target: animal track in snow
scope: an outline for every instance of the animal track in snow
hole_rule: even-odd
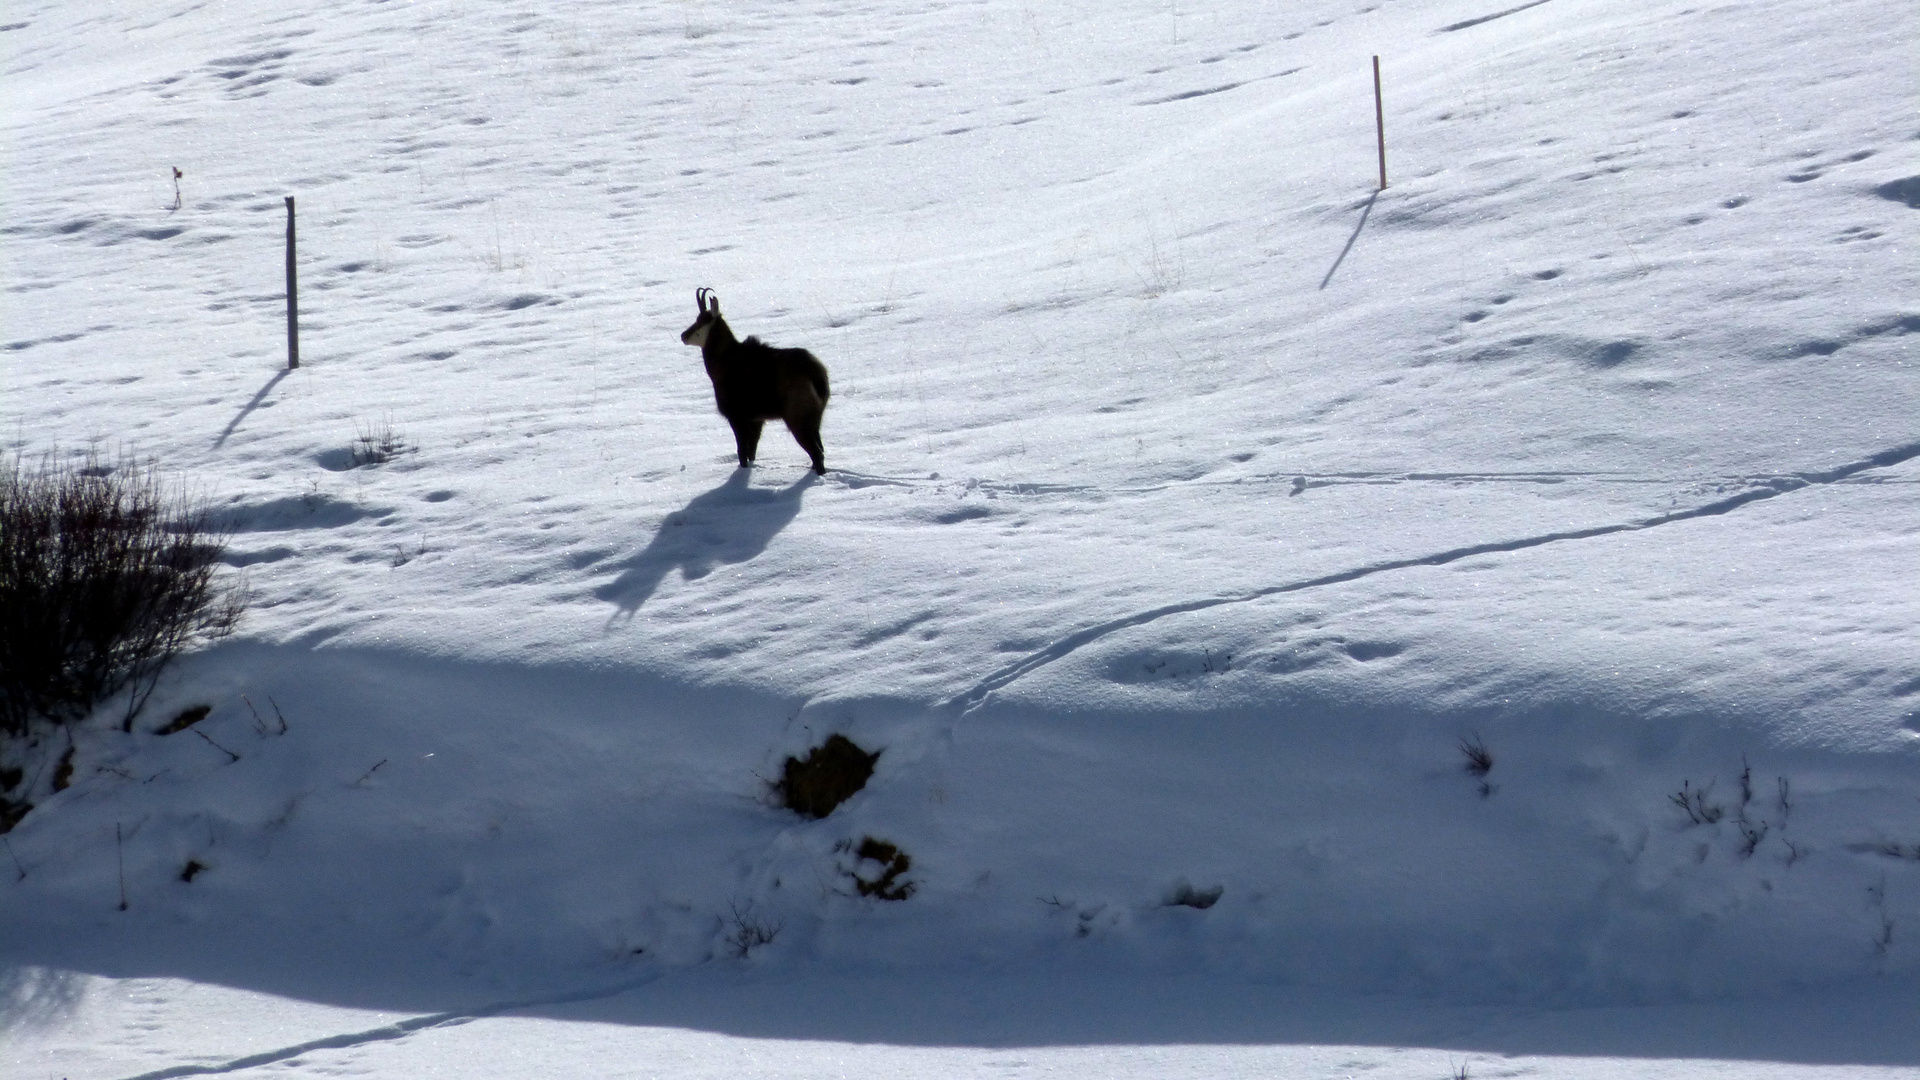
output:
[[[1825,163],[1811,166],[1787,175],[1785,179],[1792,183],[1805,183],[1822,177],[1830,170],[1841,165],[1860,162],[1873,156],[1875,151],[1869,149],[1859,151]]]
[[[1645,486],[1678,486],[1689,492],[1722,494],[1757,489],[1776,491],[1783,485],[1798,486],[1803,474],[1736,475],[1696,478],[1595,471],[1520,471],[1399,472],[1363,471],[1328,473],[1281,472],[1215,477],[1208,471],[1194,477],[1153,484],[1111,486],[942,477],[938,474],[921,477],[886,476],[833,469],[821,481],[851,490],[885,486],[913,492],[959,494],[977,492],[989,498],[1066,498],[1100,500],[1153,494],[1184,488],[1283,486],[1291,496],[1314,490],[1345,486],[1441,485],[1455,487],[1485,484],[1551,486],[1574,484]],[[1254,454],[1232,454],[1226,459],[1238,465],[1254,459]],[[765,471],[781,467],[764,463],[756,467]],[[1920,315],[1912,319],[1920,330]]]
[[[1848,346],[1880,336],[1889,335],[1903,336],[1909,333],[1920,332],[1920,315],[1902,315],[1883,321],[1859,326],[1850,333],[1837,338],[1822,338],[1806,340],[1787,347],[1775,355],[1788,360],[1812,355],[1829,356]]]
[[[1136,102],[1137,106],[1149,106],[1173,103],[1212,95],[1238,89],[1251,83],[1281,78],[1297,73],[1304,68],[1295,67],[1270,74],[1200,89],[1196,89]]]
[[[215,59],[209,62],[203,70],[226,83],[225,92],[232,97],[258,97],[268,92],[261,87],[279,80],[281,63],[293,55],[292,50],[274,49],[250,54]]]
[[[54,335],[45,338],[20,340],[7,343],[2,347],[7,351],[22,351],[46,344],[65,343],[83,338],[86,334],[77,332]]]
[[[1205,675],[1220,674],[1233,670],[1234,658],[1231,653],[1210,651],[1149,649],[1140,652],[1123,654],[1111,658],[1107,664],[1108,677],[1115,682],[1130,684],[1143,684],[1168,681],[1183,682]]]
[[[1376,575],[1411,568],[1441,566],[1477,555],[1519,551],[1550,544],[1651,529],[1681,521],[1723,515],[1744,506],[1812,486],[1832,484],[1870,470],[1893,466],[1920,456],[1920,442],[1912,442],[1827,471],[1788,474],[1702,505],[1636,521],[1488,542],[1420,556],[1390,560],[1229,596],[1216,596],[1164,605],[1074,631],[985,677],[973,687],[941,703],[963,715],[979,707],[991,693],[1102,638],[1170,616],[1349,582]]]

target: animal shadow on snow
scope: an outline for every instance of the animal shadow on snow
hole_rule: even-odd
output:
[[[798,515],[803,493],[817,481],[812,472],[784,489],[756,488],[750,485],[751,469],[740,468],[718,487],[694,498],[685,507],[669,515],[646,548],[619,566],[619,577],[596,590],[595,596],[619,606],[615,618],[632,615],[651,597],[670,570],[678,567],[684,580],[696,580],[710,573],[717,565],[741,563],[761,555],[772,539]]]

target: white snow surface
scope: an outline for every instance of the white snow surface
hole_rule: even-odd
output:
[[[35,802],[0,859],[0,1076],[245,1076],[1913,1076],[1920,1067],[1920,145],[1910,5],[1672,0],[1110,0],[549,0],[545,3],[17,0],[1,23],[0,436],[15,453],[147,458],[210,502],[253,603],[236,636],[177,663],[130,735],[102,716],[75,729],[72,786],[47,779],[65,734],[13,750]],[[776,423],[742,471],[696,352],[679,344],[698,286],[714,287],[735,332],[814,351],[833,372],[823,477]],[[775,806],[768,781],[833,733],[881,754],[867,787],[820,821]],[[285,370],[284,195],[298,197],[302,366]],[[860,896],[867,837],[909,854],[904,901]],[[1377,192],[1371,56],[1381,57],[1389,187]],[[154,731],[194,704],[213,706],[191,734]],[[1673,796],[1698,790],[1718,820],[1695,824]],[[355,448],[391,433],[398,455],[363,464]]]

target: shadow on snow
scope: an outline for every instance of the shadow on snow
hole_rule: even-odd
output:
[[[736,469],[722,485],[696,497],[680,510],[668,515],[647,547],[620,565],[618,578],[594,591],[597,598],[617,604],[615,618],[630,617],[650,598],[670,571],[678,567],[684,580],[702,579],[718,565],[746,562],[762,554],[772,539],[798,515],[804,492],[817,481],[811,472],[782,490],[751,487],[749,469]]]

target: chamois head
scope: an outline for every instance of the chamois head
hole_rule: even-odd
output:
[[[682,343],[694,347],[704,347],[709,333],[716,322],[724,326],[716,295],[711,288],[701,287],[696,290],[696,302],[699,312],[697,319],[681,335]]]

